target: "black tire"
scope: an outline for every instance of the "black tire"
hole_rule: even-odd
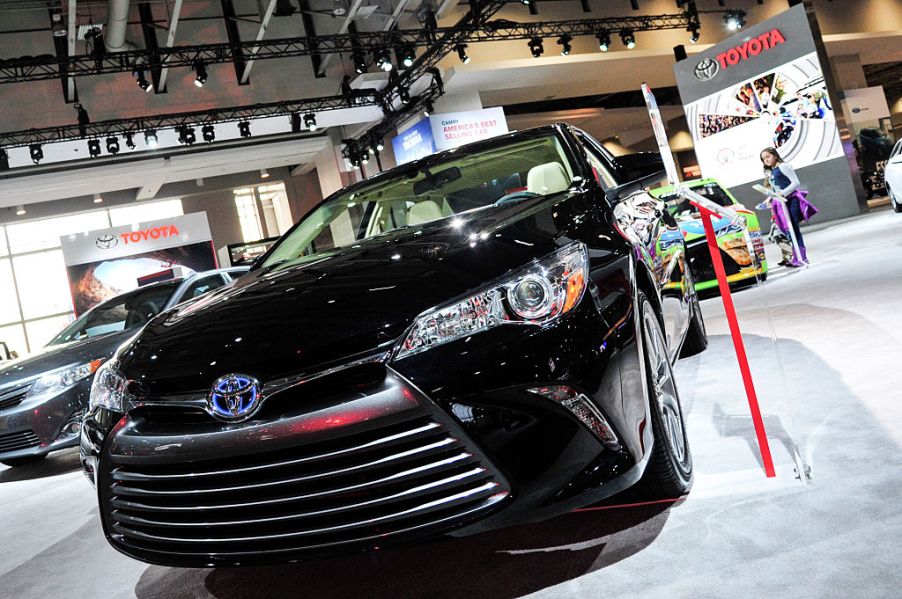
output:
[[[669,359],[667,359],[666,341],[657,314],[645,295],[640,293],[639,298],[641,324],[649,397],[652,429],[654,441],[650,458],[638,487],[643,496],[653,499],[677,498],[688,492],[692,476],[692,462],[680,400]]]
[[[38,463],[44,460],[48,456],[44,455],[29,456],[18,458],[13,458],[2,460],[0,460],[0,463],[12,467],[18,467],[30,465]]]
[[[699,354],[707,348],[708,344],[708,339],[697,292],[693,289],[693,291],[690,302],[691,317],[687,334],[680,351],[680,358],[687,358]]]
[[[891,205],[895,213],[902,213],[902,203],[900,203],[900,199],[896,197],[894,191],[887,186],[887,191],[891,201]]]

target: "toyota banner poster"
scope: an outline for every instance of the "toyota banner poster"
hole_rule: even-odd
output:
[[[131,226],[117,227],[60,237],[76,316],[105,300],[138,287],[142,280],[152,280],[154,276],[177,267],[180,272],[190,274],[218,267],[206,213],[195,213]]]
[[[760,152],[772,146],[794,167],[820,210],[817,220],[828,220],[858,213],[857,191],[850,172],[854,157],[841,142],[838,123],[844,123],[844,113],[831,79],[822,62],[826,57],[816,22],[810,21],[803,5],[797,5],[763,22],[740,30],[725,40],[676,63],[673,68],[702,177],[714,179],[746,205],[758,204],[761,196],[752,187],[764,180]]]

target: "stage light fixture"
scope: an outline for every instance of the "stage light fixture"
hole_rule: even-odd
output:
[[[134,142],[133,135],[135,135],[131,132],[127,132],[126,134],[125,132],[125,140],[126,146],[130,149],[135,149],[136,146]]]
[[[18,207],[17,205],[16,215],[18,216],[22,216],[26,214],[27,212],[24,206],[25,205],[19,205]]]
[[[97,139],[90,139],[88,142],[89,155],[93,158],[100,156],[101,150],[100,141]]]
[[[134,75],[137,81],[139,88],[146,92],[152,92],[152,87],[150,83],[146,78],[145,74],[144,69],[138,69],[134,71]]]
[[[83,138],[87,136],[87,127],[90,123],[90,118],[85,108],[80,104],[75,104],[74,107],[77,113],[77,119],[79,131],[79,135]]]
[[[195,64],[194,68],[196,75],[194,83],[197,87],[203,87],[207,79],[208,75],[204,62],[199,61]]]
[[[455,47],[460,60],[464,64],[468,64],[471,58],[467,55],[466,50],[468,46],[465,44],[459,44]]]
[[[611,44],[611,38],[609,32],[604,30],[596,34],[599,46],[600,51],[604,52],[608,51]]]
[[[687,29],[690,33],[690,42],[694,44],[697,43],[700,38],[700,23],[691,23]]]
[[[193,127],[187,126],[182,126],[177,129],[179,133],[178,138],[179,142],[185,145],[193,145],[196,141],[196,137],[195,132]]]
[[[34,164],[38,164],[44,157],[41,144],[33,144],[29,146],[30,156]]]
[[[148,148],[153,149],[157,147],[158,141],[157,133],[154,129],[150,129],[144,132],[145,139],[145,143]]]
[[[100,193],[94,193],[93,196],[93,203],[98,204],[103,202],[103,199]]]
[[[399,54],[399,63],[403,65],[406,68],[410,68],[413,64],[416,57],[415,53],[415,49],[410,45],[405,45],[400,48]]]
[[[741,29],[746,23],[745,13],[742,11],[727,11],[724,15],[724,22],[729,30],[734,31]]]
[[[215,127],[211,124],[207,124],[202,127],[202,137],[204,141],[208,143],[212,143],[215,139]]]
[[[557,44],[561,46],[561,55],[566,56],[570,55],[572,51],[572,45],[571,47],[572,38],[569,34],[564,34],[558,39]]]
[[[262,168],[264,169],[260,169],[260,177],[264,179],[269,178],[270,174],[266,168]]]
[[[432,101],[427,99],[425,103],[424,104],[424,116],[428,117],[433,113],[434,109],[434,107]]]
[[[376,55],[375,62],[376,66],[380,69],[385,72],[390,72],[393,68],[394,65],[392,64],[389,56],[384,50],[380,50]]]
[[[251,137],[250,125],[249,121],[242,121],[238,123],[238,127],[241,137],[246,138]]]
[[[304,116],[304,126],[310,131],[316,131],[317,127],[316,119],[314,113],[309,113]]]
[[[543,42],[541,38],[537,37],[534,37],[527,43],[533,57],[536,58],[540,57],[544,51]]]
[[[384,141],[380,138],[376,143],[376,150],[381,152],[384,148]]]
[[[623,44],[629,49],[635,48],[636,44],[635,35],[632,29],[625,28],[621,30],[620,35]]]
[[[409,104],[411,100],[408,88],[404,87],[399,87],[399,99],[403,105]]]
[[[112,155],[117,155],[120,150],[120,146],[119,141],[117,137],[108,137],[106,140],[106,144],[107,152]]]
[[[354,51],[352,54],[356,73],[361,74],[365,73],[367,70],[367,65],[363,54],[358,51]]]

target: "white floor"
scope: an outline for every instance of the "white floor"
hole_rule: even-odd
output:
[[[695,484],[686,501],[584,511],[536,525],[522,526],[466,539],[305,564],[252,569],[180,570],[149,566],[117,554],[102,538],[90,485],[81,477],[73,451],[55,455],[37,470],[0,470],[0,597],[331,597],[380,596],[403,597],[519,596],[533,593],[538,597],[902,597],[902,511],[897,507],[902,485],[902,216],[885,210],[806,233],[813,266],[799,270],[774,269],[764,288],[741,291],[734,296],[779,476],[765,480],[733,350],[719,298],[703,301],[711,343],[706,353],[680,363],[677,373],[685,405],[696,470]],[[796,477],[795,448],[811,470],[810,485]]]

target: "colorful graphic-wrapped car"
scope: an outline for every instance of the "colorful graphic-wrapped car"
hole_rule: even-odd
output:
[[[768,268],[764,248],[764,244],[757,215],[743,206],[712,178],[685,182],[692,190],[722,206],[730,206],[743,217],[744,222],[731,223],[727,218],[716,219],[713,223],[728,280],[733,288],[755,281],[756,274],[765,279]],[[691,272],[698,292],[717,288],[716,276],[707,246],[702,222],[697,212],[686,199],[677,197],[672,186],[651,190],[653,196],[665,202],[668,210],[677,220],[680,229],[667,232],[660,237],[658,255],[666,262],[669,256],[678,246],[680,235],[685,239]],[[744,228],[747,228],[751,247],[747,244]]]

